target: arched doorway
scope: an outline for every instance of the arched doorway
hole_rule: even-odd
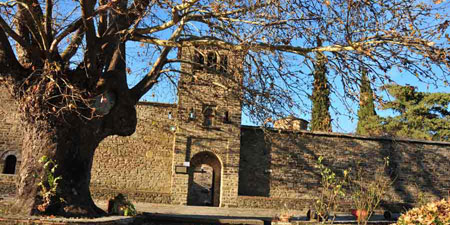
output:
[[[222,166],[220,161],[216,155],[210,152],[200,152],[193,156],[190,162],[189,174],[188,193],[188,205],[201,206],[214,206],[218,207],[220,204],[220,192],[221,178]]]
[[[17,160],[15,156],[14,155],[10,155],[6,157],[4,165],[3,174],[15,174],[15,169]]]

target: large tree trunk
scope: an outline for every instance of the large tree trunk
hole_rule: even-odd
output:
[[[39,4],[35,5],[27,2],[18,6],[15,17],[17,34],[15,40],[17,44],[15,53],[12,49],[6,32],[11,36],[12,32],[2,19],[0,27],[0,82],[8,81],[7,86],[12,89],[19,106],[24,129],[22,160],[19,176],[17,199],[11,211],[15,213],[30,215],[42,214],[64,216],[98,216],[105,213],[93,204],[89,188],[91,167],[95,150],[99,143],[106,137],[112,135],[128,136],[134,133],[137,123],[135,106],[137,98],[131,95],[127,85],[125,39],[119,31],[126,29],[136,22],[144,12],[150,1],[139,1],[134,7],[133,13],[117,13],[127,11],[127,1],[120,1],[107,7],[116,9],[108,12],[110,26],[100,38],[95,34],[96,26],[90,18],[94,17],[95,1],[80,1],[82,25],[73,24],[75,28],[85,34],[85,60],[74,69],[70,61],[58,53],[58,46],[50,52],[53,36],[50,28],[45,35],[36,30],[36,24],[45,21],[30,19],[33,14],[43,16]],[[46,5],[50,13],[52,4],[50,0]],[[108,107],[104,107],[104,99],[108,99]],[[66,29],[70,34],[75,31],[70,28]],[[51,27],[51,23],[46,22],[46,28]],[[74,50],[79,47],[76,40]]]
[[[26,123],[25,128],[22,153],[23,157],[20,172],[20,179],[16,205],[22,214],[50,214],[68,216],[94,216],[99,215],[103,212],[96,207],[91,198],[89,189],[90,175],[94,152],[102,138],[96,134],[94,128],[82,123],[55,126],[48,121],[36,121],[34,124]],[[55,163],[48,163],[48,169],[44,169],[44,165],[47,161],[39,161],[44,156],[51,160]],[[48,179],[48,175],[55,177],[61,176],[62,179],[54,183]],[[53,173],[51,169],[57,164],[56,168]]]
[[[25,107],[34,101],[22,96],[19,101],[23,109],[21,110],[24,129],[24,135],[22,153],[22,161],[19,175],[20,179],[15,203],[12,209],[12,213],[30,215],[46,215],[93,217],[100,216],[105,213],[95,205],[91,197],[89,188],[94,152],[100,142],[109,135],[131,135],[136,129],[136,117],[135,102],[131,100],[125,82],[113,82],[106,86],[106,90],[114,94],[116,100],[111,110],[105,115],[97,115],[89,119],[84,116],[89,114],[89,108],[87,114],[78,110],[71,110],[56,116],[52,113],[45,114],[46,105],[40,105],[38,109],[43,109],[38,115],[32,114],[33,109]],[[122,76],[110,76],[117,80]],[[46,83],[43,87],[49,87]]]

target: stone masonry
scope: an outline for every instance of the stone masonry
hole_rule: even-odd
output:
[[[237,202],[238,188],[240,138],[241,104],[238,88],[241,82],[241,77],[239,73],[234,73],[227,76],[209,73],[203,68],[197,69],[190,65],[183,64],[181,70],[191,72],[195,76],[181,75],[178,90],[177,134],[175,138],[173,166],[182,166],[184,162],[189,162],[192,157],[201,152],[208,151],[216,155],[222,165],[220,191],[220,206],[235,207]],[[217,67],[222,62],[226,62],[232,65],[241,65],[239,56],[225,54],[221,51],[201,50],[186,47],[181,54],[184,60],[201,57],[204,59],[203,63],[208,64],[208,68]],[[174,172],[172,179],[172,203],[177,204],[186,204],[190,173],[185,174]]]
[[[22,131],[20,126],[18,114],[11,112],[15,112],[17,105],[10,99],[10,95],[7,89],[1,86],[0,97],[1,102],[0,107],[0,160],[0,165],[3,169],[3,163],[7,156],[12,155],[16,156],[19,161],[20,161]]]
[[[0,85],[0,167],[2,174],[0,174],[0,196],[7,195],[15,192],[16,175],[10,174],[4,174],[5,162],[7,157],[10,156],[16,157],[17,161],[15,166],[16,170],[20,167],[21,155],[21,143],[22,131],[20,126],[19,117],[17,113],[13,113],[17,111],[17,105],[11,100],[9,90]]]
[[[185,48],[178,53],[183,60],[193,60],[196,64],[182,64],[181,68],[186,74],[180,75],[177,104],[141,102],[137,105],[138,121],[136,132],[128,137],[111,136],[105,139],[96,150],[92,171],[91,192],[95,199],[108,199],[122,192],[134,201],[169,204],[186,205],[193,188],[193,173],[203,165],[212,167],[211,204],[220,207],[263,208],[307,210],[320,189],[320,173],[315,167],[318,157],[323,155],[325,164],[335,171],[362,165],[366,171],[374,171],[383,165],[383,158],[390,157],[390,167],[383,175],[393,183],[384,198],[383,207],[396,211],[404,204],[416,204],[422,195],[429,200],[447,197],[450,189],[450,142],[440,142],[356,136],[346,134],[311,132],[295,129],[304,125],[292,126],[285,124],[278,128],[265,130],[255,127],[241,126],[241,111],[242,55],[238,52],[229,52],[221,50]],[[20,162],[20,154],[22,133],[16,108],[5,89],[0,88],[0,165],[3,172],[6,157],[12,155],[17,158],[17,169]],[[0,195],[14,195],[16,175],[0,174]]]
[[[171,104],[153,103],[141,103],[137,105],[138,117],[138,121],[136,131],[131,137],[123,137],[115,136],[109,137],[100,144],[96,151],[92,170],[91,189],[94,198],[107,199],[113,197],[119,193],[125,194],[129,197],[138,201],[143,201],[163,203],[170,203],[170,191],[172,171],[173,145],[175,129],[176,105]]]
[[[322,155],[325,164],[337,172],[350,168],[356,169],[356,165],[362,166],[365,171],[372,172],[379,168],[383,168],[385,156],[389,158],[390,164],[388,170],[381,174],[392,183],[383,199],[383,207],[395,211],[401,210],[404,205],[414,205],[422,194],[427,201],[447,197],[450,190],[450,142],[438,142],[384,138],[375,138],[333,133],[325,133],[302,131],[270,130],[265,132],[255,127],[242,127],[240,175],[239,186],[239,207],[264,208],[284,208],[307,209],[320,187],[319,183],[320,177],[319,171],[315,168],[318,157]],[[347,205],[351,199],[347,199]]]

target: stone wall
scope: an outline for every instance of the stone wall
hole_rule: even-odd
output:
[[[0,197],[10,197],[14,196],[15,193],[17,188],[16,184],[18,180],[18,176],[17,175],[7,174],[0,174]]]
[[[4,165],[6,157],[10,155],[14,155],[17,159],[16,168],[16,173],[20,166],[20,156],[22,141],[22,132],[19,119],[19,115],[17,112],[17,106],[13,100],[11,99],[9,91],[3,86],[0,86],[0,155],[0,173],[2,173],[4,169]],[[12,196],[15,192],[15,187],[16,175],[10,175],[0,174],[0,196]]]
[[[270,146],[265,143],[265,137],[263,131],[260,129],[241,129],[241,146],[239,178],[239,187],[238,192],[240,196],[254,196],[269,197],[270,187],[270,168],[271,161]]]
[[[136,132],[130,137],[109,137],[102,142],[96,151],[92,170],[91,187],[93,198],[106,199],[121,193],[126,194],[131,200],[159,203],[186,204],[189,181],[189,173],[175,173],[175,166],[181,166],[200,153],[207,152],[216,155],[221,164],[220,205],[230,207],[307,209],[319,190],[320,173],[315,167],[318,156],[323,156],[325,164],[338,171],[357,165],[363,166],[366,171],[373,171],[382,166],[384,157],[390,157],[390,167],[383,175],[393,183],[384,199],[386,204],[414,203],[419,201],[419,195],[428,200],[446,197],[450,189],[450,143],[412,140],[397,140],[385,138],[374,138],[332,133],[315,133],[304,131],[289,131],[271,130],[264,132],[260,129],[252,127],[240,127],[240,103],[232,95],[221,89],[211,90],[192,79],[181,85],[180,105],[156,103],[141,103],[137,105],[138,121]],[[5,89],[0,89],[0,165],[2,170],[5,158],[13,153],[20,161],[21,139],[22,135],[16,107]],[[13,195],[15,175],[0,175],[0,195]],[[204,125],[204,106],[215,106],[215,123],[209,127]],[[190,91],[198,93],[210,93],[196,98]],[[195,119],[188,118],[192,109],[196,115]],[[229,119],[224,121],[224,112],[228,112]]]
[[[136,131],[131,137],[125,137],[111,136],[102,141],[95,154],[92,171],[91,188],[94,198],[103,199],[109,198],[119,193],[125,194],[131,199],[137,201],[141,201],[161,203],[170,203],[170,193],[172,169],[172,157],[175,127],[176,109],[176,105],[171,104],[153,103],[141,103],[137,105],[138,121]]]
[[[246,126],[242,129],[239,190],[241,207],[285,207],[299,209],[306,209],[309,204],[303,204],[301,200],[308,203],[317,195],[320,185],[320,173],[315,167],[319,156],[324,157],[324,163],[339,174],[339,171],[350,168],[354,169],[359,165],[372,176],[376,168],[383,168],[384,158],[389,157],[391,166],[381,174],[394,183],[389,189],[384,199],[386,207],[418,202],[420,194],[428,200],[446,197],[450,188],[450,142],[434,142],[411,140],[400,140],[372,138],[330,133],[313,133],[304,131],[298,132],[264,131]],[[244,196],[262,196],[257,198]]]
[[[11,98],[9,93],[7,89],[2,86],[0,86],[0,133],[0,153],[2,157],[6,151],[17,153],[20,152],[22,140],[22,131],[20,126],[19,117],[17,113],[17,106]]]

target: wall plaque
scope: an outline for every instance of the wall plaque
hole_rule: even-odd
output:
[[[183,166],[175,166],[175,173],[178,174],[186,174],[188,173],[188,169],[187,168],[189,167]]]

